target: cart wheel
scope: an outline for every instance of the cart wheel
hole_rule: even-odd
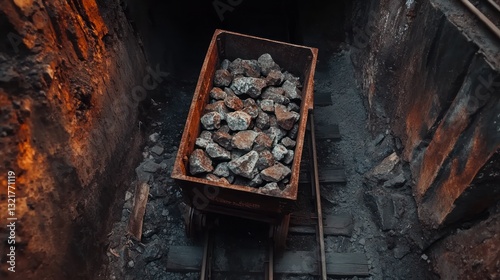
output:
[[[284,249],[286,244],[286,240],[288,233],[290,218],[290,214],[286,214],[282,219],[279,225],[274,226],[274,234],[273,238],[274,244],[276,250],[280,250]]]
[[[192,207],[189,207],[188,218],[186,222],[186,234],[189,238],[193,238],[197,236],[197,232],[198,233],[204,230],[206,223],[206,214]]]

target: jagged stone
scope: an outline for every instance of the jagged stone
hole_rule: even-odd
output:
[[[258,64],[261,70],[261,73],[265,76],[267,76],[270,72],[272,70],[278,70],[280,69],[279,65],[275,63],[270,54],[266,53],[267,54],[262,54],[258,59]]]
[[[244,131],[240,131],[235,134],[232,138],[232,147],[241,150],[245,151],[249,151],[251,150],[255,140],[258,135],[258,133],[254,131],[250,130],[246,130]]]
[[[230,85],[232,81],[233,77],[233,76],[228,70],[222,69],[220,70],[216,70],[214,76],[214,85],[218,87],[225,87]]]
[[[259,78],[260,76],[261,70],[256,60],[242,60],[241,63],[242,68],[243,66],[244,71],[244,75],[248,76],[246,77],[250,77]]]
[[[210,140],[205,139],[201,137],[197,137],[195,142],[196,146],[197,146],[201,148],[206,148],[209,143],[213,143],[212,142],[211,138]]]
[[[227,132],[221,129],[219,129],[213,134],[212,138],[214,142],[215,142],[227,150],[231,150],[232,148],[231,143],[232,139],[232,135],[231,135]]]
[[[232,160],[228,163],[228,167],[233,173],[249,179],[250,179],[254,178],[256,174],[255,175],[256,170],[255,167],[258,160],[258,153],[255,151],[251,151],[246,154],[234,160]]]
[[[239,131],[248,129],[250,125],[252,119],[250,115],[248,113],[241,111],[235,111],[237,112],[232,112],[227,114],[226,116],[226,120],[229,127],[232,131]]]
[[[287,110],[289,111],[293,111],[299,113],[300,113],[300,106],[293,102],[290,102],[287,106]]]
[[[218,87],[214,87],[210,92],[210,97],[217,100],[223,100],[225,99],[227,95],[225,91]]]
[[[189,166],[190,172],[193,176],[194,175],[202,173],[212,172],[213,170],[212,161],[204,151],[200,149],[195,149],[191,154],[189,160]]]
[[[274,157],[277,161],[281,161],[285,156],[288,152],[288,150],[283,145],[279,144],[277,145],[275,145],[272,151],[272,153]]]
[[[260,132],[255,139],[254,144],[254,150],[258,151],[259,152],[271,148],[273,144],[273,140],[266,133]]]
[[[264,150],[264,151],[259,152],[259,158],[256,166],[259,171],[261,171],[269,167],[273,166],[276,162],[274,157],[272,153],[268,150]]]
[[[204,128],[208,130],[212,130],[220,128],[222,118],[220,113],[216,112],[209,112],[201,117],[201,122]]]
[[[205,107],[205,111],[206,113],[213,112],[217,112],[221,115],[221,119],[224,120],[225,120],[226,116],[229,111],[225,104],[223,100],[221,100],[213,103],[207,104]]]
[[[404,175],[404,173],[401,173],[395,176],[396,177],[391,178],[385,182],[384,181],[383,187],[390,188],[398,188],[403,186],[406,182],[407,181]]]
[[[261,92],[264,87],[266,87],[266,82],[264,79],[249,77],[236,77],[231,85],[231,89],[233,90],[236,95],[248,94],[251,98],[256,98],[261,95]]]
[[[227,59],[224,59],[221,63],[221,69],[229,70],[229,66],[231,62]]]
[[[210,173],[206,175],[205,178],[210,181],[216,182],[218,183],[229,184],[229,181],[225,178],[221,178],[211,173]]]
[[[279,126],[286,130],[288,130],[292,129],[295,123],[299,120],[300,116],[301,115],[296,112],[291,112],[287,110],[285,106],[279,104],[275,105],[275,113],[277,120]]]
[[[294,151],[292,150],[288,150],[286,155],[285,155],[283,159],[283,163],[287,164],[291,164],[293,162],[294,156]]]
[[[283,88],[285,92],[285,96],[291,100],[301,100],[302,98],[302,94],[295,84],[287,80],[283,83],[282,88]]]
[[[258,174],[249,182],[249,186],[253,187],[257,187],[261,185],[263,183],[263,179],[261,178],[260,174]]]
[[[295,124],[292,129],[288,131],[288,135],[291,139],[295,140],[297,137],[299,129],[299,125],[297,124]]]
[[[263,170],[262,170],[260,174],[263,180],[270,182],[278,182],[280,181],[290,174],[291,172],[290,168],[280,163],[276,163],[276,164]]]
[[[285,96],[284,95],[285,91],[281,88],[271,87],[269,87],[265,89],[261,95],[261,99],[264,100],[266,99],[273,100],[273,102],[279,104],[286,105],[290,103],[290,99]]]
[[[295,86],[300,88],[301,86],[300,79],[292,74],[286,71],[284,73],[283,71],[284,80],[287,81],[288,81],[295,85]]]
[[[262,110],[262,111],[267,112],[274,112],[275,108],[274,107],[274,101],[270,99],[265,99],[261,101],[259,105]]]
[[[255,121],[255,126],[260,129],[263,130],[268,129],[270,126],[270,118],[268,114],[261,110],[260,109],[259,114]]]
[[[228,162],[223,162],[218,164],[213,172],[213,174],[214,174],[221,177],[229,177],[231,174],[228,167]]]
[[[253,119],[257,118],[259,114],[259,108],[256,103],[254,99],[248,98],[243,101],[243,107],[244,105],[243,111],[249,114],[252,118]]]
[[[296,141],[292,140],[290,137],[283,137],[285,138],[281,139],[281,144],[287,148],[290,149],[295,147],[296,145]]]
[[[272,86],[278,86],[283,82],[284,78],[284,76],[281,71],[277,70],[271,70],[267,76],[266,79],[267,85]]]
[[[224,103],[227,107],[236,111],[243,109],[243,102],[240,98],[235,95],[226,95],[228,96],[224,99]]]
[[[242,65],[242,59],[238,58],[237,58],[231,62],[228,66],[228,70],[235,76],[238,75],[243,75],[244,73],[244,69]]]
[[[212,159],[229,160],[231,159],[231,153],[217,144],[212,142],[213,143],[209,143],[206,147],[206,152]]]
[[[265,132],[273,141],[273,145],[277,145],[281,139],[285,136],[286,136],[286,132],[283,130],[275,126],[271,126],[270,128],[265,131]]]

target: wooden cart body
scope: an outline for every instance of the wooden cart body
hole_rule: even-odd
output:
[[[173,170],[172,176],[181,186],[185,200],[192,207],[200,211],[217,213],[261,221],[273,224],[279,224],[285,216],[294,210],[297,197],[300,166],[308,115],[308,111],[312,109],[313,103],[313,80],[317,58],[318,49],[296,45],[216,29],[210,44],[202,67],[187,119]],[[209,93],[213,86],[213,79],[215,71],[220,68],[221,62],[225,59],[233,60],[237,58],[246,59],[256,59],[264,53],[269,53],[277,64],[282,68],[299,77],[303,86],[302,91],[303,99],[301,103],[299,127],[290,181],[290,186],[280,193],[273,195],[264,193],[256,188],[238,185],[218,183],[189,175],[189,156],[195,148],[195,141],[201,130],[200,118],[209,99]]]

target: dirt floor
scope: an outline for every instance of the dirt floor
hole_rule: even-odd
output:
[[[370,170],[399,147],[385,127],[377,127],[375,137],[368,133],[366,113],[362,97],[351,61],[349,47],[345,48],[328,58],[322,57],[316,73],[315,95],[331,95],[333,105],[315,108],[317,130],[327,124],[338,123],[342,140],[318,143],[320,166],[324,164],[344,166],[348,180],[347,184],[342,184],[323,186],[323,207],[325,213],[351,213],[355,221],[354,235],[350,238],[342,237],[326,237],[326,247],[329,252],[364,252],[369,260],[371,276],[365,279],[432,279],[428,257],[419,247],[419,236],[414,205],[410,192],[411,178],[397,185],[388,185],[383,188],[370,182]],[[99,277],[103,279],[198,279],[198,273],[184,274],[166,272],[166,257],[170,246],[197,244],[185,236],[180,191],[170,174],[197,79],[178,80],[172,79],[163,83],[157,94],[153,95],[154,101],[147,110],[147,117],[143,123],[147,143],[143,151],[144,160],[136,170],[138,177],[148,179],[151,187],[144,222],[142,242],[134,241],[127,237],[127,224],[132,206],[135,181],[131,183],[125,198],[121,217],[117,217],[112,231],[109,236],[108,263],[103,264]],[[407,178],[408,174],[404,164],[397,163],[396,173]],[[393,200],[380,202],[381,192]],[[312,279],[314,278],[288,276],[281,279]],[[386,203],[391,205],[387,211]]]

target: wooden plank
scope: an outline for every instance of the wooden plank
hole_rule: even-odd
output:
[[[316,136],[316,140],[327,140],[325,139],[337,140],[341,139],[341,137],[338,124],[332,124],[328,125],[318,125]]]
[[[327,272],[328,276],[370,276],[367,258],[363,253],[330,253],[326,252]],[[281,256],[277,256],[275,260],[275,265],[274,269],[276,274],[317,275],[318,271],[317,262],[317,252],[309,251],[286,251]]]
[[[327,274],[330,276],[370,276],[369,270],[368,261],[364,253],[327,253]]]
[[[131,214],[129,218],[128,229],[129,234],[137,240],[141,241],[142,233],[143,219],[145,214],[146,206],[148,200],[149,190],[150,188],[148,184],[144,182],[142,182],[136,185],[134,201],[134,206]]]
[[[354,224],[353,219],[351,214],[337,214],[333,215],[329,215],[325,216],[324,221],[324,235],[327,236],[333,235],[334,236],[352,236]],[[315,234],[316,230],[316,225],[315,221],[313,217],[309,218],[305,217],[301,221],[302,217],[292,217],[291,222],[292,226],[288,229],[290,233],[305,234]]]
[[[199,272],[201,267],[203,248],[195,246],[170,246],[169,251],[167,257],[167,271],[188,272]]]

